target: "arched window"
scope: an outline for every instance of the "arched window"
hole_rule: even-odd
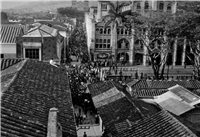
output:
[[[149,5],[148,1],[145,1],[145,9],[149,9]]]
[[[103,33],[103,29],[101,27],[100,32],[101,35]]]
[[[107,29],[104,29],[104,34],[108,33],[107,32]]]
[[[109,35],[111,30],[109,28],[107,31]]]
[[[99,33],[99,28],[96,28],[96,32]]]
[[[159,10],[163,10],[164,8],[164,3],[162,2],[160,2],[159,6]]]
[[[137,9],[141,9],[140,3],[137,3]]]
[[[171,11],[171,4],[168,4],[167,7],[167,11]]]
[[[121,29],[121,33],[123,36],[124,31],[122,27]]]

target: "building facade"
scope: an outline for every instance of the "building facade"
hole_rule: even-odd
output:
[[[22,35],[26,32],[28,31],[29,27],[29,25],[25,25],[9,24],[2,24],[1,27],[0,31],[1,33],[0,43],[1,51],[1,58],[16,58],[17,51],[15,50],[17,49],[16,44],[16,37]]]
[[[98,1],[96,6],[90,7],[90,11],[85,14],[86,29],[87,33],[87,38],[88,50],[91,56],[91,60],[96,61],[101,61],[105,62],[108,61],[113,60],[113,56],[117,51],[117,56],[115,60],[119,62],[122,55],[125,59],[126,63],[135,64],[140,65],[138,64],[149,65],[149,58],[143,54],[148,51],[137,41],[137,39],[132,36],[132,32],[124,27],[120,25],[117,29],[117,39],[114,41],[117,41],[117,45],[113,45],[112,43],[115,43],[111,37],[112,33],[111,27],[109,26],[105,28],[104,25],[106,25],[102,21],[103,16],[107,15],[109,8],[107,1]],[[149,16],[151,10],[162,12],[167,12],[176,13],[177,7],[177,1],[159,1],[155,0],[149,1],[141,0],[143,1],[132,1],[126,6],[122,8],[122,12],[130,11],[133,12],[137,12],[144,16]],[[172,46],[174,52],[169,55],[169,61],[171,65],[184,65],[185,62],[192,63],[187,58],[185,54],[185,50],[190,50],[186,40],[183,38],[175,39],[175,40]],[[134,49],[140,50],[141,53],[135,53]],[[181,46],[177,46],[178,44],[182,44]],[[181,58],[180,56],[181,53]]]
[[[25,58],[36,59],[42,61],[47,61],[51,59],[52,58],[55,60],[61,60],[61,51],[63,47],[63,43],[64,38],[59,34],[58,30],[50,27],[46,25],[39,25],[41,26],[37,26],[31,29],[25,34],[16,38],[17,46],[17,58]]]

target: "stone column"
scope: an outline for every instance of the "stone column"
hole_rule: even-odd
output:
[[[102,17],[101,6],[101,1],[99,0],[98,1],[97,7],[98,5],[97,10],[97,21],[101,21]]]
[[[177,65],[176,64],[177,56],[177,35],[175,39],[174,45],[173,58],[173,66]]]
[[[182,66],[186,65],[185,64],[186,52],[185,54],[186,50],[187,40],[188,39],[184,38],[183,50],[182,57]]]
[[[148,37],[145,38],[145,44],[143,50],[143,66],[147,66],[147,57],[148,51],[146,46],[150,45],[149,44],[149,40]],[[146,36],[148,35],[148,31],[146,30],[145,29],[145,34]]]
[[[113,28],[111,26],[111,43],[112,51],[112,55],[114,55],[114,63],[117,59],[117,28],[116,23]]]
[[[135,57],[134,44],[134,36],[135,32],[134,28],[131,29],[132,33],[132,36],[130,46],[130,55],[129,62],[132,66],[134,63]]]
[[[177,1],[175,0],[172,6],[172,14],[176,13],[177,7]]]

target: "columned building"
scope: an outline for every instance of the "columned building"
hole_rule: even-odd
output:
[[[125,62],[127,63],[140,65],[142,64],[145,66],[149,64],[149,59],[145,54],[147,50],[137,39],[132,36],[133,30],[127,29],[121,25],[117,29],[117,38],[116,40],[112,38],[112,31],[110,25],[106,27],[102,20],[103,16],[107,15],[109,10],[109,5],[108,7],[107,1],[98,1],[96,6],[92,6],[89,11],[85,15],[86,26],[87,36],[87,40],[88,50],[91,56],[91,60],[96,61],[103,61],[103,62],[115,60],[119,62],[121,57],[125,58]],[[177,8],[177,1],[162,1],[152,0],[150,1],[142,0],[140,1],[135,1],[129,2],[129,4],[123,8],[122,7],[122,12],[132,11],[133,12],[137,12],[144,16],[149,16],[151,10],[162,12],[168,12],[175,13]],[[174,42],[172,43],[171,48],[173,49],[173,53],[170,53],[168,58],[171,65],[182,65],[191,63],[186,56],[185,51],[190,51],[187,40],[183,38],[175,38]],[[113,41],[117,41],[117,45],[113,45]],[[163,33],[163,32],[158,29],[158,33]],[[117,52],[117,55],[115,59],[115,52]],[[140,52],[134,52],[135,49]]]

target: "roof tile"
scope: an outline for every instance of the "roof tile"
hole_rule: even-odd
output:
[[[196,135],[186,127],[170,114],[167,112],[163,110],[150,117],[147,117],[141,120],[135,121],[137,122],[132,122],[132,124],[131,128],[122,131],[115,137],[185,137],[183,136],[192,137],[196,137]]]

